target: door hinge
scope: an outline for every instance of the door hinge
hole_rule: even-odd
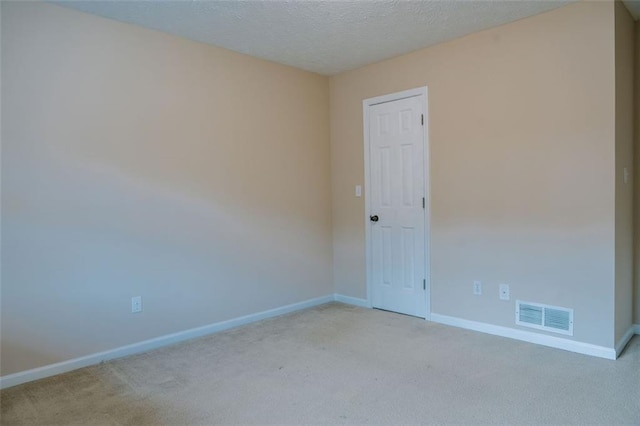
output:
[[[421,124],[424,125],[424,114],[421,114]]]
[[[424,210],[425,208],[425,199],[423,196],[422,201],[422,206]]]
[[[426,290],[426,279],[423,279],[423,290]]]

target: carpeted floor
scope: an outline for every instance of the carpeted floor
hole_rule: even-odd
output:
[[[610,361],[431,323],[398,314],[332,303],[173,346],[4,390],[0,394],[1,424],[73,424],[82,425],[155,424],[295,424],[312,423],[335,424],[360,423],[397,424],[559,424],[640,425],[640,339],[636,335],[618,361]]]

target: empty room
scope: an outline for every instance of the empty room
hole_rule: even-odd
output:
[[[312,1],[84,1],[0,1],[1,163],[0,425],[416,424],[567,424],[640,425],[640,102],[640,1],[464,1],[450,0]]]

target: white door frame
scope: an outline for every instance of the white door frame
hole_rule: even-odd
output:
[[[430,301],[430,216],[430,184],[428,122],[428,91],[426,86],[363,100],[364,159],[365,179],[364,177],[365,225],[366,264],[367,306],[372,308],[372,291],[373,285],[372,281],[373,273],[371,238],[371,224],[369,217],[371,213],[370,200],[370,170],[369,111],[371,106],[378,104],[422,95],[424,100],[423,110],[424,114],[423,139],[425,157],[424,161],[425,197],[426,202],[425,209],[425,257],[424,261],[426,285],[425,297],[426,311],[425,319],[429,321],[431,316]]]

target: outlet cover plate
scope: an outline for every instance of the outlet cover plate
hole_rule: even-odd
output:
[[[473,294],[476,295],[482,295],[482,285],[481,281],[476,280],[474,281],[473,282]]]
[[[141,296],[133,296],[131,300],[131,312],[134,313],[138,313],[142,312],[142,301]]]
[[[510,298],[510,289],[508,284],[500,284],[499,289],[499,298],[502,300],[509,300]]]

